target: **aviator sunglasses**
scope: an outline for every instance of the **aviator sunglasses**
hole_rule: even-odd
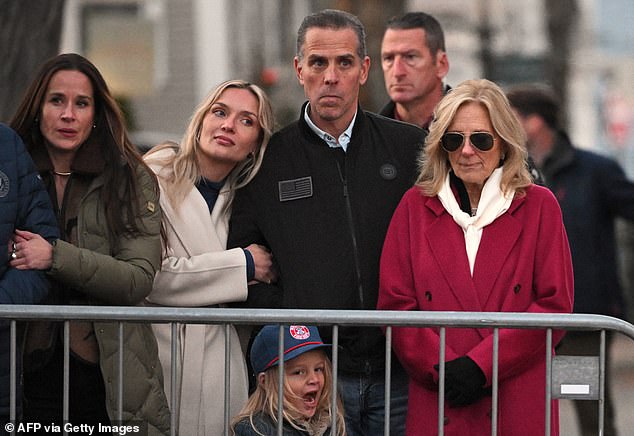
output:
[[[475,132],[468,135],[470,143],[480,151],[488,151],[493,147],[495,139],[492,134],[485,132]],[[441,139],[441,145],[444,150],[448,152],[453,152],[459,149],[463,144],[465,140],[465,134],[458,132],[446,132]]]

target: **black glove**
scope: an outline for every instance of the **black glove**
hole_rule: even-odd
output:
[[[463,356],[445,363],[445,397],[451,407],[460,407],[472,404],[486,394],[486,390],[482,388],[486,382],[486,378],[483,372],[475,362],[467,356]],[[434,368],[438,371],[440,365],[434,365]]]

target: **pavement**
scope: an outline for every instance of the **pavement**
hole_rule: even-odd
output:
[[[620,334],[615,337],[612,347],[612,356],[610,364],[611,376],[610,384],[615,408],[617,432],[619,436],[634,435],[634,340]],[[560,436],[581,436],[576,421],[572,401],[568,400],[560,400]]]

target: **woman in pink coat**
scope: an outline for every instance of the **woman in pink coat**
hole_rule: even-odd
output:
[[[420,165],[421,171],[416,183],[404,196],[393,217],[381,257],[379,310],[396,310],[570,313],[573,301],[573,277],[569,248],[558,203],[550,191],[533,183],[527,170],[524,134],[501,89],[487,79],[462,82],[437,105]],[[446,329],[444,434],[465,436],[491,434],[492,329],[474,328]],[[499,336],[499,386],[498,435],[543,435],[545,428],[545,331],[502,329]],[[439,328],[394,328],[393,347],[410,377],[407,435],[437,435]],[[551,434],[558,435],[558,407],[552,401]],[[553,345],[561,339],[562,332],[554,332]]]

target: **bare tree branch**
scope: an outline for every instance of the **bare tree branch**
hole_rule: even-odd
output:
[[[2,66],[0,74],[0,121],[8,122],[17,108],[18,104],[24,93],[26,87],[43,61],[58,53],[61,34],[63,10],[65,0],[0,0],[0,51],[3,55]]]
[[[362,87],[360,98],[361,105],[364,109],[378,111],[389,100],[386,93],[381,65],[380,48],[387,20],[393,16],[403,14],[405,10],[405,0],[392,0],[388,2],[381,0],[336,0],[331,7],[347,11],[357,15],[364,25],[366,32],[366,40],[367,48],[372,64],[366,86]]]
[[[548,80],[557,96],[561,104],[562,125],[567,125],[567,90],[570,73],[571,43],[579,12],[577,0],[560,0],[554,1],[544,0],[544,4],[547,15],[547,26],[550,43],[550,49],[546,64]]]

